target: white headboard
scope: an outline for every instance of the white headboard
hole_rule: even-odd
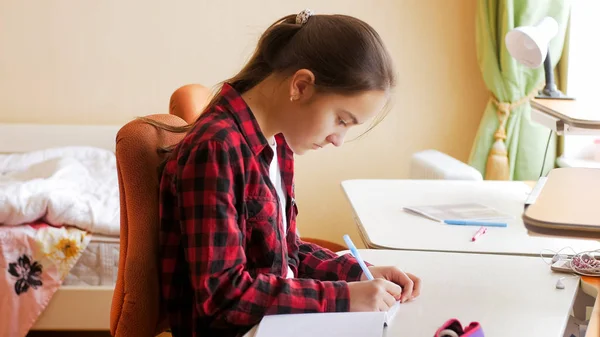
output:
[[[8,153],[32,151],[53,147],[68,146],[93,146],[114,151],[115,147],[116,134],[123,125],[68,125],[46,124],[0,124],[0,153]]]

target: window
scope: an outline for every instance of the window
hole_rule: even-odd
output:
[[[567,92],[569,96],[578,97],[600,97],[600,1],[592,0],[573,0],[571,10],[568,68],[568,85]],[[564,158],[559,159],[559,166],[569,166],[576,165],[597,166],[592,163],[581,162],[573,159],[593,159],[595,148],[594,139],[600,139],[600,135],[596,136],[571,136],[565,136]],[[597,114],[600,120],[600,98]]]

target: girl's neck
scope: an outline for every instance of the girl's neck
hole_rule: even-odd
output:
[[[246,92],[241,95],[244,100],[251,110],[263,134],[270,144],[271,143],[275,134],[280,133],[280,128],[278,124],[278,115],[281,109],[277,108],[279,101],[280,93],[282,89],[282,80],[271,75]]]

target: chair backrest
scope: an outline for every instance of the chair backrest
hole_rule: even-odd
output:
[[[211,91],[206,87],[200,84],[189,84],[181,87],[174,91],[170,98],[169,109],[169,113],[179,117],[189,123],[195,121],[209,102],[212,96]]]
[[[159,271],[159,218],[158,205],[159,178],[158,169],[164,158],[157,152],[158,148],[177,144],[184,137],[185,133],[174,133],[157,128],[141,120],[133,120],[121,128],[117,134],[116,145],[117,168],[120,194],[121,225],[120,230],[120,252],[118,274],[111,307],[111,334],[116,337],[145,337],[157,335],[168,328],[164,310],[160,307]],[[173,126],[182,126],[194,121],[211,98],[211,93],[209,89],[199,84],[189,84],[179,88],[171,95],[168,114],[148,115],[147,118]]]
[[[173,133],[159,129],[143,121],[135,119],[124,126],[118,132],[116,142],[116,155],[121,207],[120,252],[117,282],[115,287],[111,310],[111,334],[116,337],[153,336],[163,331],[168,327],[163,313],[160,308],[159,269],[159,237],[158,187],[159,181],[158,168],[164,157],[157,152],[158,147],[175,145],[183,138],[184,133]],[[175,126],[180,126],[188,124],[177,116],[166,114],[145,116],[156,121]]]

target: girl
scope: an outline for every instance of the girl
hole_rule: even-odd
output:
[[[260,39],[256,51],[246,66],[236,75],[225,82],[183,139],[173,150],[164,167],[160,185],[161,249],[162,294],[173,336],[234,336],[244,334],[265,315],[289,313],[386,310],[397,301],[411,300],[419,294],[419,279],[394,267],[368,266],[376,280],[367,281],[355,259],[349,255],[339,256],[316,245],[303,242],[296,234],[297,209],[294,197],[294,156],[329,145],[342,146],[347,130],[371,120],[384,108],[395,81],[392,62],[379,36],[372,27],[355,18],[341,15],[314,15],[307,9],[299,14],[285,17],[270,26]]]

